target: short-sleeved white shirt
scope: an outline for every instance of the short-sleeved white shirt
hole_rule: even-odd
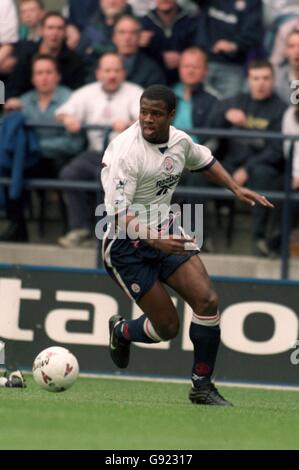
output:
[[[111,126],[116,120],[125,121],[134,121],[138,118],[139,112],[140,99],[143,89],[138,85],[124,81],[115,93],[107,93],[103,88],[101,82],[96,82],[81,88],[74,92],[67,102],[57,109],[55,115],[63,114],[75,116],[79,119],[82,125],[96,125]],[[89,150],[100,151],[103,149],[103,143],[104,135],[103,131],[88,131]],[[111,141],[118,133],[110,133]]]
[[[0,45],[11,44],[18,42],[18,22],[16,8],[13,0],[0,0]]]
[[[102,183],[105,194],[105,203],[108,214],[112,215],[127,209],[135,213],[137,205],[142,205],[145,209],[139,212],[139,221],[156,228],[161,220],[167,219],[172,196],[182,174],[184,168],[194,171],[207,169],[216,161],[207,147],[194,143],[186,133],[171,126],[168,143],[157,145],[151,144],[142,137],[140,125],[136,122],[109,144],[102,161],[103,168],[101,174]],[[153,207],[162,208],[159,218]]]

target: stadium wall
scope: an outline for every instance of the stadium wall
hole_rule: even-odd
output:
[[[82,372],[120,374],[109,357],[108,340],[108,318],[119,311],[127,317],[136,318],[141,314],[139,308],[129,300],[102,270],[62,269],[3,265],[0,269],[0,337],[6,344],[6,366],[30,370],[34,357],[43,349],[52,345],[61,345],[70,349],[78,358]],[[221,312],[222,342],[216,369],[216,380],[292,385],[299,385],[297,341],[299,324],[298,305],[298,292],[299,282],[213,277],[221,302]],[[135,375],[188,378],[192,360],[192,348],[188,335],[191,314],[190,309],[175,293],[170,292],[180,316],[181,328],[179,336],[174,341],[152,345],[139,344],[133,346],[131,362],[126,374]]]

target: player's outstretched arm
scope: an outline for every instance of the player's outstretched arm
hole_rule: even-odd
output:
[[[236,183],[229,173],[225,170],[223,166],[217,161],[207,170],[203,172],[208,179],[213,182],[220,185],[225,187],[234,193],[237,198],[241,201],[249,205],[253,206],[257,203],[269,208],[273,208],[274,206],[266,197],[259,194],[247,188],[242,187]]]

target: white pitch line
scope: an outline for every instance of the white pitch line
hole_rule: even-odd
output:
[[[83,373],[79,376],[89,378],[99,378],[115,380],[139,381],[144,382],[172,383],[183,384],[190,384],[191,380],[182,379],[176,378],[164,378],[146,377],[123,375],[97,374],[87,374]],[[262,389],[271,390],[290,391],[299,392],[299,386],[293,386],[269,384],[256,384],[248,383],[228,382],[216,381],[217,385],[225,387],[241,388]]]
[[[80,373],[80,377],[96,379],[103,378],[101,379],[120,380],[135,381],[148,382],[167,383],[186,384],[190,384],[192,380],[180,379],[178,378],[146,377],[130,375],[104,374],[88,373]],[[295,386],[268,384],[262,384],[230,382],[216,381],[216,384],[222,387],[243,388],[255,389],[268,390],[289,391],[294,392],[299,392],[299,386]],[[4,372],[5,369],[0,368],[0,372]]]

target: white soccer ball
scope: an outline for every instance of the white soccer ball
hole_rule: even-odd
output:
[[[61,392],[66,390],[71,387],[78,377],[79,371],[79,366],[76,357],[69,351],[65,348],[61,347],[49,347],[38,354],[33,363],[33,377],[36,383],[46,390],[53,392]]]

